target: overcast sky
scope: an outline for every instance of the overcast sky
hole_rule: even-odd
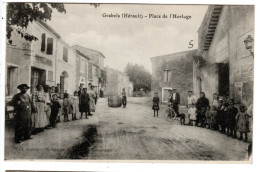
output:
[[[197,31],[202,21],[208,6],[206,5],[143,5],[101,4],[97,9],[87,4],[65,4],[65,6],[67,13],[59,13],[54,10],[52,20],[48,22],[61,36],[69,45],[79,45],[96,50],[100,51],[106,56],[105,61],[105,65],[123,71],[128,62],[137,63],[145,66],[147,70],[151,71],[151,65],[150,58],[156,56],[164,55],[187,50],[192,50],[188,48],[190,40],[193,40],[194,47],[192,49],[197,49]],[[110,14],[112,13],[121,15],[122,13],[135,14],[141,14],[148,17],[141,19],[113,18],[101,17],[103,13]],[[184,19],[177,19],[169,18],[170,14],[187,15],[192,17],[188,20]],[[168,18],[148,18],[149,14],[161,15],[166,14]]]

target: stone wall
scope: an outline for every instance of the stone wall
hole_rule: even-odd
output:
[[[187,91],[192,90],[193,88],[193,56],[194,50],[190,51],[187,51],[173,54],[155,57],[151,58],[152,64],[152,83],[151,87],[152,93],[152,97],[154,92],[158,92],[161,102],[162,100],[162,88],[165,87],[173,87],[177,88],[178,92],[180,93],[181,99],[181,104],[185,104],[187,101]],[[164,79],[164,70],[166,69],[171,70],[170,82],[165,82]]]

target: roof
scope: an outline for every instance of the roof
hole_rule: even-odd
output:
[[[210,5],[199,28],[198,31],[199,33],[203,33],[199,39],[202,41],[202,45],[201,49],[205,50],[209,50],[209,48],[213,39],[217,25],[218,25],[219,18],[221,14],[223,7],[223,5]]]
[[[82,46],[76,45],[75,45],[71,47],[75,48],[74,49],[79,51],[86,56],[89,57],[89,58],[91,62],[92,63],[98,66],[99,66],[99,58],[100,54],[104,59],[105,57],[101,52],[87,48]]]
[[[59,34],[50,26],[46,23],[40,20],[37,20],[37,22],[48,30],[54,35],[58,38],[61,38],[60,34]]]
[[[189,50],[175,53],[158,56],[153,57],[149,58],[152,60],[157,58],[168,57],[174,55],[183,54],[194,53],[198,50],[196,49],[194,50]]]
[[[89,60],[91,59],[85,55],[78,50],[75,50],[76,53],[85,58]]]

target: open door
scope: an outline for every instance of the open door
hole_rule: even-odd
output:
[[[218,76],[219,84],[219,89],[218,87],[219,95],[221,96],[225,96],[229,97],[229,63],[219,63],[218,66],[218,70],[219,78]]]

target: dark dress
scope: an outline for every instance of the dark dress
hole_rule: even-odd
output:
[[[90,111],[89,108],[89,104],[90,98],[88,94],[89,93],[83,93],[85,92],[81,93],[80,98],[80,109],[83,114],[83,112],[88,113]]]
[[[233,107],[228,107],[228,108],[225,115],[225,124],[227,128],[234,130],[236,126],[236,116],[238,112],[238,109],[236,107],[232,106]]]
[[[14,106],[14,110],[16,114],[15,117],[15,139],[16,141],[20,141],[23,139],[21,138],[26,139],[30,138],[31,130],[31,123],[32,113],[32,109],[34,106],[31,99],[28,94],[25,94],[19,93],[15,95],[14,95],[11,102],[10,101],[10,105]]]
[[[61,107],[60,102],[59,104],[58,100],[52,100],[51,103],[51,113],[50,120],[50,124],[53,128],[55,126],[55,122],[57,118],[59,111],[59,110]]]
[[[206,97],[202,97],[198,99],[197,102],[196,106],[197,110],[201,110],[202,106],[203,107],[206,109],[209,105],[209,101]]]
[[[153,97],[153,104],[152,109],[155,110],[159,110],[160,109],[159,106],[159,97]]]

